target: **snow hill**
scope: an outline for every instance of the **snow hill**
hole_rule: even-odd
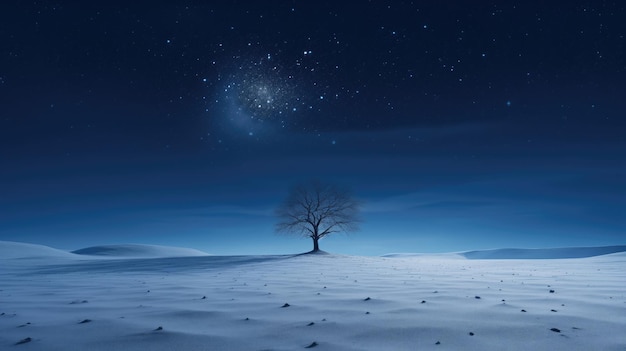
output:
[[[75,258],[86,258],[86,256],[99,256],[113,258],[157,258],[178,257],[201,256],[207,256],[208,254],[199,250],[187,248],[152,245],[134,244],[112,245],[95,246],[69,252],[42,245],[5,241],[0,241],[0,259],[46,258]]]
[[[12,259],[21,258],[72,258],[74,255],[66,251],[61,250],[42,245],[26,243],[5,241],[0,241],[0,258]]]
[[[616,253],[622,252],[626,252],[626,245],[622,246],[586,247],[555,248],[537,249],[518,249],[512,248],[472,251],[460,253],[463,257],[470,259],[553,259],[576,258],[584,258]]]
[[[125,244],[121,245],[109,245],[95,246],[72,251],[72,253],[80,255],[103,256],[112,257],[135,258],[148,258],[171,257],[204,256],[209,255],[206,253],[195,249],[175,247],[155,245],[135,244]]]
[[[453,259],[466,259],[475,260],[480,259],[484,260],[493,259],[552,259],[585,258],[612,254],[615,255],[626,255],[626,245],[619,245],[617,246],[589,247],[548,248],[523,249],[519,248],[510,248],[496,249],[480,250],[452,253],[439,253],[435,254],[423,253],[394,253],[383,255],[383,257],[394,258],[430,258]]]

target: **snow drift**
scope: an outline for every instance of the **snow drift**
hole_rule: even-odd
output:
[[[71,258],[73,255],[69,252],[42,245],[26,243],[5,241],[0,241],[0,258],[8,259],[25,258]]]
[[[112,257],[123,257],[128,258],[139,257],[143,258],[172,257],[205,256],[209,254],[195,249],[176,247],[155,245],[135,244],[124,244],[122,245],[109,245],[95,246],[72,251],[72,253],[80,255],[105,256]]]
[[[518,249],[512,248],[472,251],[460,253],[463,256],[469,259],[554,259],[577,258],[583,258],[611,254],[626,251],[626,246],[606,246],[602,247],[581,247],[559,248],[531,249]]]

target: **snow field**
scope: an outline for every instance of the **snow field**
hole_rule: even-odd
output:
[[[295,350],[308,348],[321,350],[626,350],[626,257],[623,253],[589,258],[540,260],[470,260],[444,256],[368,257],[331,255],[269,256],[208,256],[171,258],[107,259],[89,257],[68,259],[62,255],[0,259],[0,350]]]

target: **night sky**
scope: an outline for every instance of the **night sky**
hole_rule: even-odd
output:
[[[375,255],[393,252],[444,252],[502,247],[552,247],[626,244],[626,4],[617,1],[155,1],[6,1],[0,3],[0,240],[31,242],[67,249],[103,244],[142,243],[192,247],[216,254],[261,254],[309,251],[311,240],[274,234],[274,211],[291,185],[311,178],[348,186],[364,204],[361,232],[328,237],[319,244],[324,251],[352,254]]]

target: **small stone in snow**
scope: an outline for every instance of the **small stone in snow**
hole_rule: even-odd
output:
[[[312,348],[318,346],[317,342],[313,341],[315,342],[313,342],[309,345],[304,348]]]
[[[81,304],[88,303],[88,301],[86,300],[76,300],[69,303],[72,304]]]
[[[291,306],[287,303],[286,303],[280,308],[284,308],[289,307]]]
[[[440,345],[441,344],[440,341],[438,341],[434,344],[436,345]]]
[[[24,344],[32,341],[32,338],[28,337],[26,338],[25,338],[21,340],[14,344],[17,345]]]
[[[79,324],[83,324],[92,322],[93,321],[89,319],[85,319],[80,322],[79,323]]]
[[[162,328],[164,327],[160,326],[155,329],[153,330],[156,331],[161,331],[164,329]]]
[[[311,326],[315,324],[314,322],[309,322],[311,323],[307,324],[307,326]]]
[[[368,297],[364,299],[364,301],[368,301],[372,299],[369,297]]]
[[[554,332],[559,333],[561,332],[561,330],[557,328],[551,328],[550,330]]]
[[[471,336],[472,336],[476,335],[472,332],[469,332],[470,337]]]

